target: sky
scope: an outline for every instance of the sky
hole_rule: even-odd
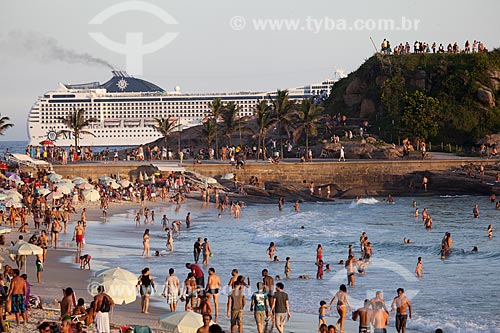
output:
[[[26,122],[30,108],[40,95],[57,88],[59,83],[105,82],[111,77],[110,66],[154,83],[168,91],[173,91],[175,86],[188,93],[254,91],[271,91],[295,87],[335,77],[335,70],[354,71],[375,52],[372,38],[377,48],[385,37],[394,45],[408,41],[412,44],[416,40],[441,43],[458,42],[462,48],[465,40],[481,40],[489,48],[499,47],[500,20],[496,18],[500,9],[500,1],[494,0],[467,1],[463,0],[416,1],[410,0],[301,1],[263,0],[241,1],[229,0],[179,1],[153,0],[137,1],[103,0],[72,1],[48,0],[0,1],[0,114],[9,117],[14,125],[0,140],[27,140]]]

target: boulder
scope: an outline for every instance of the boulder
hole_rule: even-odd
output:
[[[265,189],[272,192],[273,195],[277,196],[288,197],[297,193],[300,193],[303,189],[300,187],[296,185],[284,184],[282,184],[278,182],[264,182]]]
[[[373,137],[370,137],[366,138],[366,141],[371,144],[375,144],[377,141],[377,139]]]
[[[249,185],[243,185],[243,188],[245,192],[249,195],[251,195],[263,197],[270,197],[270,193],[268,191],[261,188]]]
[[[495,97],[493,93],[489,88],[483,86],[478,89],[477,93],[477,97],[482,104],[486,106],[491,107],[495,106]]]
[[[500,86],[500,71],[498,70],[489,70],[486,74],[489,80],[488,87],[495,91],[499,90]]]
[[[374,113],[375,113],[376,109],[375,110],[375,105],[372,100],[368,99],[363,99],[361,103],[360,112],[360,116],[361,118],[365,118],[370,115]]]
[[[347,87],[345,93],[345,95],[343,96],[345,104],[350,107],[357,104],[361,103],[362,99],[363,99],[362,92],[363,89],[361,80],[359,78],[355,78]]]

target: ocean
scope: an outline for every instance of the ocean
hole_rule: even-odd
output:
[[[398,287],[404,288],[413,305],[413,320],[408,321],[408,328],[414,331],[433,332],[439,326],[446,332],[500,332],[500,316],[497,308],[500,297],[500,255],[499,236],[495,235],[499,213],[487,197],[465,196],[416,198],[420,212],[425,206],[433,218],[434,228],[427,232],[422,224],[422,218],[414,218],[413,198],[395,198],[395,204],[391,205],[373,198],[332,203],[302,203],[300,213],[295,213],[290,201],[280,213],[276,205],[249,205],[242,210],[241,218],[237,220],[226,213],[219,219],[213,204],[208,208],[202,208],[201,203],[193,201],[182,206],[177,212],[173,205],[158,203],[155,209],[156,224],[135,228],[134,211],[126,211],[103,220],[90,222],[86,237],[86,251],[109,267],[119,266],[139,274],[142,268],[150,267],[160,293],[169,268],[173,267],[182,282],[189,271],[183,265],[193,260],[192,249],[197,237],[208,238],[214,254],[208,267],[203,267],[206,273],[209,267],[214,267],[221,278],[223,286],[227,285],[232,268],[237,268],[240,275],[250,276],[253,290],[256,282],[260,281],[262,269],[267,268],[272,276],[284,276],[285,257],[291,257],[292,278],[284,282],[285,290],[289,295],[292,312],[316,314],[321,300],[329,301],[341,283],[346,283],[346,270],[338,262],[347,258],[349,243],[359,253],[359,237],[365,230],[373,247],[373,259],[367,267],[365,276],[356,275],[356,286],[348,289],[351,304],[354,308],[361,307],[364,299],[374,297],[375,291],[382,290],[389,307]],[[174,252],[160,257],[142,258],[142,235],[146,227],[151,228],[151,252],[165,250],[166,234],[161,229],[161,217],[165,213],[171,221],[178,219],[183,221],[189,210],[192,216],[192,229],[186,230],[183,224],[181,234],[174,238]],[[316,280],[316,250],[318,243],[323,245],[323,261],[331,264],[332,272],[324,274],[324,280]],[[440,259],[440,243],[445,232],[450,232],[453,240],[453,254],[445,260]],[[275,242],[280,263],[269,262],[266,250],[271,241]],[[419,282],[414,273],[418,256],[423,258],[424,277]],[[475,203],[479,203],[480,219],[473,219],[472,210]],[[494,228],[494,237],[489,239],[485,230],[490,223]],[[228,288],[223,287],[221,300],[225,301]],[[479,247],[479,254],[469,253],[473,246]],[[310,280],[302,280],[297,277],[303,274],[309,275]],[[403,244],[404,237],[414,240],[412,244]],[[394,326],[392,313],[390,326]]]

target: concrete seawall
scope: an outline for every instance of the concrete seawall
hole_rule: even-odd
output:
[[[288,162],[277,164],[260,163],[250,162],[246,164],[244,169],[237,169],[229,164],[215,163],[209,163],[193,165],[190,161],[184,164],[187,171],[194,171],[203,175],[213,177],[229,173],[235,173],[240,181],[247,182],[252,175],[258,177],[260,183],[267,181],[279,182],[285,184],[301,184],[313,181],[316,185],[329,184],[334,184],[343,189],[368,186],[378,188],[385,188],[402,180],[404,176],[415,172],[436,171],[446,171],[469,163],[481,164],[492,164],[496,162],[489,160],[453,159],[447,160],[371,161],[333,162],[293,163]],[[54,170],[65,177],[73,178],[77,176],[95,179],[100,176],[107,175],[120,174],[122,178],[126,178],[136,181],[140,172],[145,172],[149,175],[155,171],[148,162],[120,162],[115,164],[89,163],[66,165],[54,165]]]

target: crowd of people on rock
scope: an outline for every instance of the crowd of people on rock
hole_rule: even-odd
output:
[[[408,41],[395,46],[392,46],[389,40],[384,39],[381,44],[381,53],[386,54],[393,54],[397,55],[414,54],[437,53],[447,53],[451,54],[466,53],[464,54],[483,52],[487,52],[487,50],[481,41],[475,40],[471,43],[467,39],[462,50],[457,42],[453,43],[448,43],[446,46],[441,43],[437,45],[436,41],[431,44],[423,41],[415,41],[412,47]]]

